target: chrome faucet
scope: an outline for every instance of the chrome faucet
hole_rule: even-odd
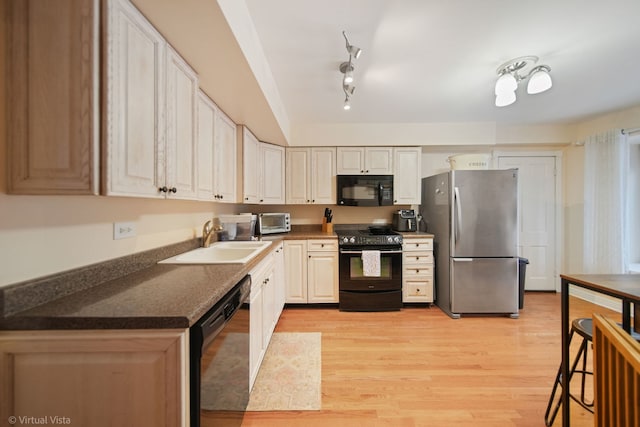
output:
[[[213,224],[211,220],[210,220],[205,223],[203,227],[202,240],[202,245],[204,248],[208,248],[210,246],[211,240],[214,230]]]

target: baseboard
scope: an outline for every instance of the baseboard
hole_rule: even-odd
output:
[[[622,307],[621,300],[616,298],[611,297],[582,288],[574,287],[570,287],[570,295],[584,300],[607,308],[617,312],[621,312]]]

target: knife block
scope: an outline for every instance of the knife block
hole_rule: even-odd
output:
[[[325,233],[333,233],[333,223],[327,223],[327,219],[323,217],[322,224],[322,232]]]

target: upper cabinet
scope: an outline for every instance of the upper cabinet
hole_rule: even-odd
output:
[[[216,108],[214,104],[203,91],[198,91],[197,118],[197,151],[198,155],[197,172],[197,184],[198,189],[197,194],[198,199],[211,201],[215,200],[214,181],[214,140]]]
[[[237,150],[237,128],[234,122],[225,114],[220,109],[216,109],[215,121],[214,144],[214,197],[216,201],[227,203],[238,203],[238,198],[237,183],[238,179]]]
[[[336,204],[336,147],[314,147],[312,148],[288,148],[286,155],[286,204]]]
[[[250,131],[246,126],[242,126],[243,167],[243,202],[250,204],[256,204],[260,203],[260,151],[260,142]]]
[[[337,174],[342,175],[359,175],[363,174],[376,175],[388,175],[393,174],[393,147],[337,147]]]
[[[261,153],[261,159],[262,163],[261,168],[262,174],[260,186],[261,192],[260,203],[269,204],[285,204],[285,150],[283,147],[266,143],[260,143]]]
[[[163,38],[135,7],[125,0],[106,1],[106,49],[105,62],[106,108],[104,114],[103,169],[105,173],[103,184],[105,194],[112,195],[191,199],[197,199],[197,135],[196,131],[198,79],[196,73],[166,42]]]
[[[283,147],[258,141],[256,137],[251,133],[247,127],[242,126],[243,132],[242,136],[243,156],[243,202],[249,204],[285,204],[285,151]]]
[[[106,14],[105,21],[106,29],[105,33],[106,44],[104,73],[105,83],[106,108],[103,114],[103,182],[104,192],[108,195],[141,196],[145,197],[164,198],[168,193],[169,188],[166,184],[165,151],[165,70],[166,42],[150,23],[126,0],[105,1]]]
[[[166,111],[167,115],[166,128],[166,185],[174,189],[172,197],[183,199],[197,199],[197,143],[196,134],[198,78],[196,73],[180,56],[174,49],[168,46],[167,51],[166,82]]]
[[[11,0],[6,2],[7,44],[7,78],[10,84],[6,85],[8,194],[97,194],[99,190],[99,18],[99,3],[95,0],[62,1],[48,2],[29,0]]]
[[[421,147],[397,147],[393,149],[394,159],[394,204],[410,204],[417,205],[421,204]]]

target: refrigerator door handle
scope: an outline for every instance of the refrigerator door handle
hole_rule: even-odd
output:
[[[473,261],[473,258],[453,258],[453,261],[456,262],[469,262]]]
[[[457,243],[459,239],[460,229],[462,225],[461,210],[461,205],[459,191],[458,187],[454,187],[454,195],[456,214],[455,216],[454,231],[455,242]]]

